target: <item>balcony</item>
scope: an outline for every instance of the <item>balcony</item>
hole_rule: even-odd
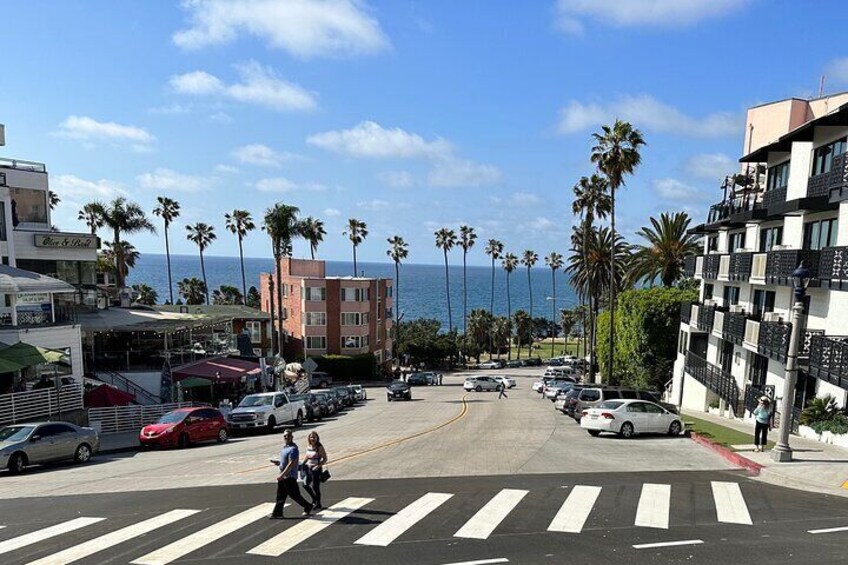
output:
[[[828,193],[830,202],[842,201],[848,198],[848,154],[844,153],[834,157],[828,182]]]
[[[726,401],[729,405],[735,409],[738,405],[739,395],[739,390],[735,380],[732,375],[724,371],[719,367],[712,364],[691,352],[687,352],[684,370],[711,391]]]
[[[689,324],[690,323],[692,307],[692,302],[687,300],[686,302],[682,302],[680,306],[681,310],[680,316],[681,320],[681,323]]]
[[[0,158],[0,168],[12,169],[31,172],[46,173],[46,165],[42,163],[16,159]]]
[[[829,247],[821,250],[818,273],[821,282],[821,286],[836,290],[848,290],[848,247]]]
[[[683,276],[686,278],[693,278],[695,275],[697,256],[687,256],[684,260]]]
[[[698,309],[698,315],[696,323],[697,328],[700,330],[708,333],[712,331],[715,315],[717,308],[715,305],[700,305]]]
[[[724,314],[722,333],[724,339],[733,343],[741,346],[745,337],[746,323],[747,317],[745,313],[741,312],[729,312]]]
[[[716,280],[718,277],[720,269],[721,255],[715,254],[706,256],[703,259],[703,265],[702,278],[705,280]]]
[[[787,194],[787,187],[783,187],[774,189],[764,192],[762,199],[762,206],[767,209],[786,202]]]
[[[706,223],[711,224],[726,222],[733,224],[741,224],[765,212],[764,208],[757,198],[758,193],[748,193],[724,200],[711,206]]]
[[[803,262],[810,272],[811,286],[818,286],[818,279],[820,251],[816,250],[779,250],[777,251],[769,251],[765,271],[765,283],[783,286],[792,286],[792,272]]]
[[[17,326],[13,326],[12,315],[8,309],[0,310],[0,328],[5,327],[22,327],[20,328],[51,326],[72,324],[77,322],[76,310],[72,307],[66,306],[54,306],[53,313],[49,311],[17,311]]]
[[[828,382],[848,391],[848,336],[830,336],[816,335],[811,337],[809,368],[809,374],[814,377]]]
[[[790,323],[765,321],[760,323],[759,333],[757,347],[758,353],[777,361],[785,363],[786,359],[789,341],[792,327]]]
[[[754,254],[746,252],[744,253],[734,253],[730,255],[729,263],[728,278],[731,281],[748,281],[751,274],[753,258]]]

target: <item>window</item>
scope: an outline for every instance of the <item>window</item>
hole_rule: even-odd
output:
[[[327,322],[326,316],[326,312],[307,312],[306,315],[306,322],[305,322],[307,326],[325,326]]]
[[[388,285],[385,288],[385,296],[388,298],[392,298],[393,296],[393,287]]]
[[[370,314],[368,313],[362,313],[360,317],[361,319],[361,325],[365,326],[369,325],[370,319]]]
[[[583,401],[587,401],[591,402],[600,400],[601,395],[599,390],[595,389],[585,389],[580,392],[579,400]]]
[[[341,345],[343,349],[356,349],[362,347],[361,341],[363,336],[342,336],[341,341]]]
[[[261,331],[262,321],[245,321],[245,328],[248,332],[252,343],[261,343]]]
[[[393,309],[391,308],[386,308],[385,311],[385,318],[388,319],[392,319],[393,317]]]
[[[782,245],[783,226],[777,226],[775,227],[760,229],[760,239],[759,252],[768,252],[776,245]]]
[[[775,296],[775,291],[755,290],[752,302],[752,313],[755,318],[761,318],[764,313],[773,312],[774,310]]]
[[[841,139],[815,149],[813,157],[813,166],[811,176],[815,176],[821,174],[830,172],[832,164],[833,157],[844,153],[846,149],[846,138]]]
[[[369,288],[341,288],[341,301],[354,301],[359,302],[364,301],[368,301],[370,297]]]
[[[322,350],[326,349],[326,336],[306,336],[306,349],[318,349]]]
[[[326,287],[305,287],[305,299],[308,301],[326,301]]]
[[[635,402],[628,405],[626,409],[627,412],[636,413],[646,413],[646,404],[642,402]]]
[[[356,326],[360,325],[360,313],[342,313],[341,322],[341,326]]]
[[[788,179],[790,162],[786,160],[786,162],[776,165],[768,169],[768,175],[766,191],[778,190],[784,188],[788,185]]]
[[[703,299],[705,300],[709,300],[713,299],[714,294],[714,286],[712,283],[708,283],[704,285],[704,295]]]
[[[652,414],[662,414],[666,411],[658,405],[654,404],[645,403],[645,412]]]
[[[13,225],[16,226],[20,223],[37,223],[48,224],[47,209],[47,191],[39,190],[10,188],[12,207],[12,217]]]
[[[804,225],[804,231],[803,248],[807,250],[819,250],[825,247],[836,246],[836,237],[838,226],[838,218],[831,219],[809,222]]]
[[[719,340],[721,347],[719,354],[719,360],[722,370],[727,373],[730,373],[732,369],[732,364],[734,352],[734,346],[732,342],[724,340]]]
[[[717,236],[709,236],[707,239],[707,250],[708,252],[717,251],[718,247],[718,240]]]
[[[679,340],[678,350],[680,354],[685,354],[688,349],[689,333],[681,330]]]
[[[744,230],[739,232],[729,234],[728,245],[728,253],[734,253],[738,249],[745,248],[745,234]]]
[[[749,351],[749,379],[752,386],[758,387],[763,386],[766,382],[768,367],[768,358]]]
[[[740,291],[740,287],[730,286],[725,286],[723,292],[724,306],[726,307],[732,305],[738,305],[739,301]]]

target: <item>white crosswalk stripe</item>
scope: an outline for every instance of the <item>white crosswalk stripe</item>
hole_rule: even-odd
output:
[[[105,518],[97,518],[81,517],[68,521],[7,540],[0,542],[0,555],[14,551],[23,547],[49,539],[66,533],[71,532],[95,523],[105,520]]]
[[[670,506],[671,486],[666,484],[653,484],[648,483],[643,484],[636,515],[635,526],[644,527],[665,529],[669,529],[669,514]]]
[[[135,565],[165,565],[203,547],[256,521],[267,517],[273,509],[275,503],[264,503],[249,509],[181,539],[131,562]]]
[[[738,483],[727,482],[711,481],[712,490],[716,511],[718,521],[724,523],[732,523],[737,524],[752,525],[752,521],[745,501]]]
[[[328,527],[332,524],[361,508],[375,499],[372,498],[348,498],[316,514],[313,518],[307,519],[290,528],[247,552],[250,554],[277,557]]]
[[[580,533],[602,489],[601,487],[577,485],[572,488],[569,495],[548,527],[548,531],[572,533]]]
[[[63,565],[71,563],[117,545],[200,512],[199,510],[177,509],[166,513],[115,531],[32,562],[28,565]]]
[[[503,489],[484,506],[454,534],[454,537],[477,539],[487,539],[497,527],[506,517],[521,501],[529,492],[528,490]]]
[[[427,493],[382,523],[367,534],[354,542],[354,544],[376,546],[387,546],[421,520],[451,498],[454,494],[440,493]]]

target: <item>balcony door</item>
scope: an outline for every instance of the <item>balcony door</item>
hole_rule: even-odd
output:
[[[768,358],[752,352],[749,352],[749,381],[752,387],[762,388],[766,383],[768,367]]]
[[[725,373],[730,374],[732,370],[732,366],[734,351],[734,345],[732,342],[721,340],[720,361],[721,368]]]

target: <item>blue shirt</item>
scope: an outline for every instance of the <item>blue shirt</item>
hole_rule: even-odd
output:
[[[754,414],[756,421],[762,424],[769,423],[770,417],[770,410],[764,406],[760,406],[755,409]]]
[[[290,445],[285,445],[282,449],[280,455],[280,472],[284,471],[289,462],[293,461],[287,477],[296,478],[297,476],[299,457],[299,451],[297,445],[294,444]]]

